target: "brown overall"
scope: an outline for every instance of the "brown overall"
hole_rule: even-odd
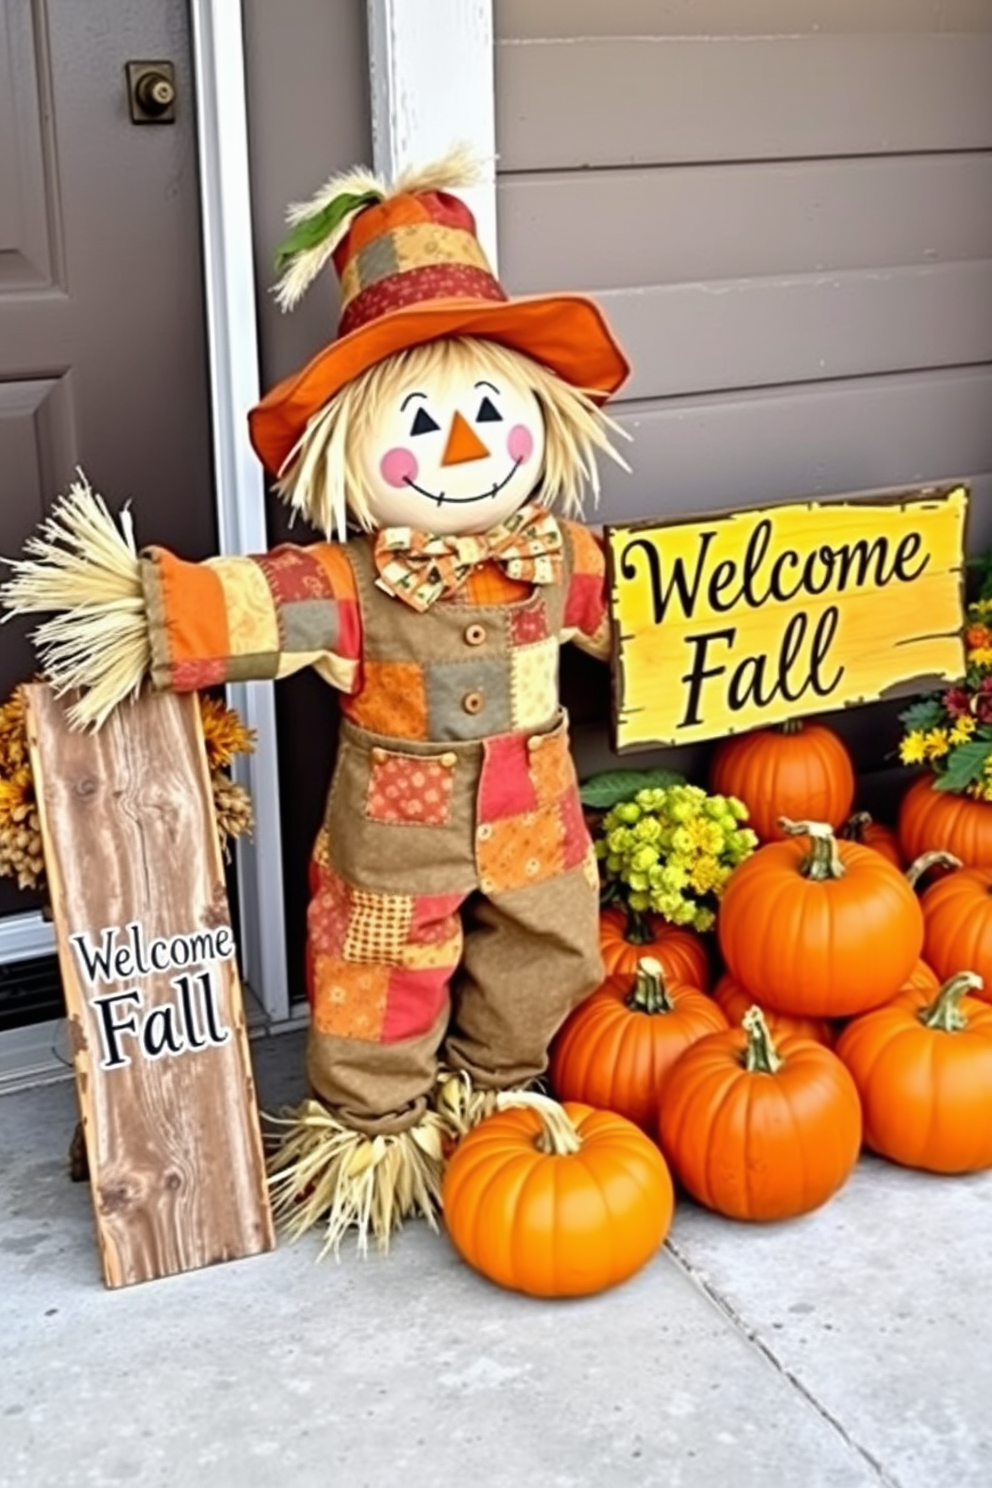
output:
[[[307,1062],[313,1089],[343,1123],[371,1133],[403,1130],[421,1117],[441,1059],[485,1088],[517,1087],[545,1071],[549,1041],[566,1016],[603,978],[598,939],[598,874],[581,813],[565,718],[557,704],[558,649],[564,626],[570,543],[562,583],[538,586],[518,604],[475,605],[447,600],[418,616],[376,586],[369,545],[360,539],[348,545],[361,611],[363,673],[389,682],[388,725],[376,732],[352,705],[342,727],[337,763],[311,864],[312,898],[308,915],[308,976],[312,1010]]]

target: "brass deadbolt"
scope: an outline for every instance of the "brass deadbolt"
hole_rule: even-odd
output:
[[[174,64],[167,61],[155,62],[129,62],[126,67],[131,118],[133,123],[170,123],[175,121],[177,95]]]

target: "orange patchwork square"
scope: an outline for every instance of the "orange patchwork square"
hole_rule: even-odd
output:
[[[449,765],[439,759],[393,754],[382,749],[373,751],[365,813],[369,819],[385,823],[445,826],[449,825],[454,766],[454,754]]]
[[[566,738],[562,733],[532,741],[528,764],[538,801],[543,806],[551,806],[574,788],[576,777]]]
[[[377,1042],[381,1040],[388,998],[390,968],[386,966],[354,964],[331,956],[317,954],[313,964],[313,991],[312,1024],[317,1032],[338,1037]]]
[[[561,873],[565,865],[563,824],[555,808],[545,808],[483,824],[477,828],[476,855],[481,890],[486,894],[496,894],[542,882]]]
[[[426,683],[424,670],[415,663],[366,661],[363,665],[361,689],[351,697],[342,699],[342,710],[353,722],[370,731],[392,737],[423,739],[428,738]]]

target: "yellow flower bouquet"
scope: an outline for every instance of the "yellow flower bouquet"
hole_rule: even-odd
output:
[[[992,597],[982,597],[968,606],[964,626],[966,669],[964,679],[947,689],[918,700],[899,715],[905,731],[899,745],[899,759],[906,765],[926,764],[933,772],[935,790],[964,794],[983,801],[992,801]]]
[[[617,802],[606,813],[596,833],[596,850],[604,877],[604,902],[623,901],[634,914],[652,911],[672,923],[703,931],[713,928],[717,904],[733,869],[757,847],[757,835],[745,825],[748,809],[736,798],[707,794],[702,788],[685,783],[638,790],[628,799]]]

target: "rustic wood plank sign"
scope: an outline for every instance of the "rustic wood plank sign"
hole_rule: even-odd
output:
[[[788,505],[606,528],[613,635],[614,738],[618,750],[688,743],[773,724],[791,718],[927,689],[960,677],[965,669],[961,636],[967,488],[957,485]]]
[[[159,694],[120,708],[97,734],[69,729],[63,705],[46,685],[26,687],[29,746],[40,811],[46,866],[73,1047],[104,1277],[111,1288],[272,1249],[274,1242],[244,1013],[196,698]]]

